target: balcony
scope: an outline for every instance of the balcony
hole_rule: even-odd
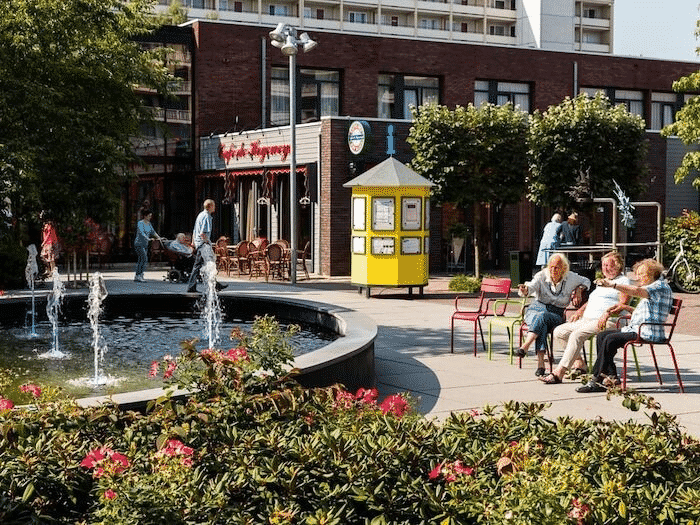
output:
[[[303,28],[308,29],[326,29],[336,31],[340,31],[341,23],[339,19],[331,19],[325,16],[324,19],[320,19],[308,17],[303,18]]]
[[[416,31],[413,26],[393,26],[389,24],[383,24],[379,26],[379,31],[381,34],[390,35],[410,37],[414,36]]]
[[[449,14],[451,9],[451,5],[446,3],[417,0],[416,5],[419,12],[427,12],[445,14]]]
[[[342,21],[342,29],[345,31],[349,31],[359,33],[375,33],[375,34],[379,32],[379,27],[377,24],[363,23],[357,23],[346,21]]]

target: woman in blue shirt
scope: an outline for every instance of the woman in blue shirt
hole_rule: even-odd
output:
[[[142,219],[137,223],[136,234],[134,242],[134,246],[137,256],[137,262],[134,281],[139,282],[145,282],[144,273],[148,260],[147,250],[150,238],[161,239],[155,231],[151,223],[153,213],[148,209],[142,211]]]

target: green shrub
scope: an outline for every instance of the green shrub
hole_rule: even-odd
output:
[[[484,274],[480,279],[472,275],[458,274],[452,277],[448,285],[448,289],[452,291],[472,293],[479,292],[483,278],[494,278],[495,276],[488,274]]]
[[[507,403],[501,407],[453,415],[440,425],[417,415],[403,396],[391,396],[379,403],[375,389],[349,393],[338,387],[304,390],[291,380],[285,334],[268,318],[257,321],[252,335],[234,334],[238,340],[232,350],[192,352],[186,343],[182,356],[166,363],[165,374],[197,389],[186,402],[177,404],[167,396],[157,401],[146,414],[122,412],[110,406],[83,409],[70,402],[46,401],[40,392],[36,409],[0,410],[0,523],[183,524],[247,523],[256,524],[321,524],[518,523],[559,524],[696,523],[700,518],[700,441],[683,434],[673,416],[659,412],[651,400],[628,394],[636,409],[643,402],[651,411],[649,424],[575,420],[568,417],[553,422],[542,417],[543,404]],[[281,359],[270,361],[278,347]]]
[[[686,256],[688,259],[700,264],[700,216],[696,211],[691,211],[676,218],[670,217],[666,218],[663,226],[664,246],[664,264],[668,267],[678,253],[679,247],[680,239],[684,239],[684,248]]]

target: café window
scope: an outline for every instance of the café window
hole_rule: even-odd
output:
[[[338,116],[340,109],[340,72],[336,70],[322,70],[300,69],[298,73],[297,86],[297,121],[302,123],[319,120],[323,116]],[[270,92],[271,96],[270,122],[272,126],[289,125],[289,85],[288,68],[282,68],[272,67]]]
[[[429,103],[439,104],[440,90],[440,83],[439,78],[417,76],[380,74],[378,80],[378,118],[411,119],[411,106],[417,107]]]
[[[475,80],[474,99],[474,105],[478,107],[484,102],[488,102],[495,105],[503,105],[509,102],[513,103],[514,106],[519,107],[521,111],[530,113],[531,93],[531,89],[530,84],[526,83],[502,82],[490,80]]]

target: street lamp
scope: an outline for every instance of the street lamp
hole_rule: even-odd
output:
[[[317,42],[313,41],[305,31],[297,37],[297,30],[286,23],[279,23],[275,29],[269,33],[272,45],[281,49],[283,54],[289,56],[289,100],[289,119],[291,148],[290,161],[290,260],[290,278],[292,286],[296,284],[297,251],[297,214],[296,189],[296,81],[296,56],[300,45],[304,52],[308,52],[317,46]]]

